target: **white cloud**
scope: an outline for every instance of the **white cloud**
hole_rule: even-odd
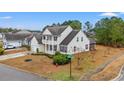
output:
[[[118,16],[118,14],[117,13],[107,12],[105,13],[100,14],[100,16],[106,16],[110,17],[114,16]]]
[[[2,16],[4,17],[0,17],[0,19],[12,19],[12,17],[10,16]]]

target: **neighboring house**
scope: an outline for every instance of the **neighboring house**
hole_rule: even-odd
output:
[[[74,54],[79,52],[88,51],[90,50],[90,42],[89,38],[85,35],[83,31],[77,31],[73,30],[70,26],[51,26],[53,27],[48,27],[43,31],[41,36],[38,37],[41,37],[40,41],[42,42],[38,43],[38,41],[34,35],[33,39],[31,40],[32,44],[31,45],[33,53],[34,52],[36,52],[36,50],[38,47],[41,51],[42,52],[50,54],[54,54],[57,50],[58,51],[64,54]],[[37,45],[39,44],[40,44],[41,45]],[[36,44],[34,44],[35,42]]]
[[[5,49],[8,48],[14,48],[21,47],[23,44],[24,46],[25,38],[30,36],[30,34],[17,34],[9,33],[5,33],[3,36],[3,46]]]
[[[25,30],[19,30],[21,31],[12,32],[15,34],[33,34],[29,31]]]

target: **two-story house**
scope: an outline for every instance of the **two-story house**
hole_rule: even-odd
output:
[[[51,27],[47,27],[42,33],[42,35],[38,36],[42,38],[40,39],[41,41],[40,46],[42,47],[38,47],[39,49],[39,50],[43,50],[41,52],[47,53],[49,54],[53,54],[57,51],[58,51],[64,54],[74,54],[79,52],[88,51],[90,50],[90,42],[89,38],[85,35],[83,31],[77,31],[73,30],[70,26],[53,26]],[[33,52],[37,50],[36,49],[36,47],[34,46],[30,46],[33,47],[32,49],[35,49],[35,50],[33,50]],[[35,44],[36,40],[35,42],[36,38],[32,43],[34,42]],[[41,49],[39,48],[43,48]]]

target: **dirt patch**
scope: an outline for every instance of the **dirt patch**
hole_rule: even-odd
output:
[[[4,52],[4,55],[8,54],[19,53],[20,52],[24,52],[28,50],[26,48],[22,48],[22,49],[13,50],[7,51]]]
[[[51,79],[56,80],[70,80],[69,75],[70,70],[69,70],[70,65],[68,64],[61,66],[56,66],[52,64],[53,60],[45,56],[41,55],[37,56],[33,55],[28,55],[26,56],[17,58],[1,61],[0,62],[1,63],[5,64],[22,69],[36,73],[40,75],[43,75]],[[99,45],[96,46],[96,52],[95,50],[92,54],[91,50],[90,52],[85,52],[78,54],[74,55],[72,61],[72,74],[73,80],[79,80],[79,78],[86,74],[95,69],[106,62],[106,60],[107,60],[114,56],[119,54],[120,53],[124,51],[123,47],[122,49],[117,48],[107,47]],[[32,59],[32,62],[27,62],[23,61],[26,59]],[[110,49],[110,51],[108,54],[108,49]]]
[[[110,80],[116,77],[118,74],[121,68],[124,63],[124,56],[121,57],[117,60],[108,65],[104,70],[99,73],[97,73],[97,74],[92,76],[91,79],[92,80]]]

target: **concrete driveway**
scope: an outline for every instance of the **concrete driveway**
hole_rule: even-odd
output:
[[[44,78],[37,75],[26,72],[19,70],[13,68],[2,64],[0,64],[0,81],[44,81],[48,80]]]

